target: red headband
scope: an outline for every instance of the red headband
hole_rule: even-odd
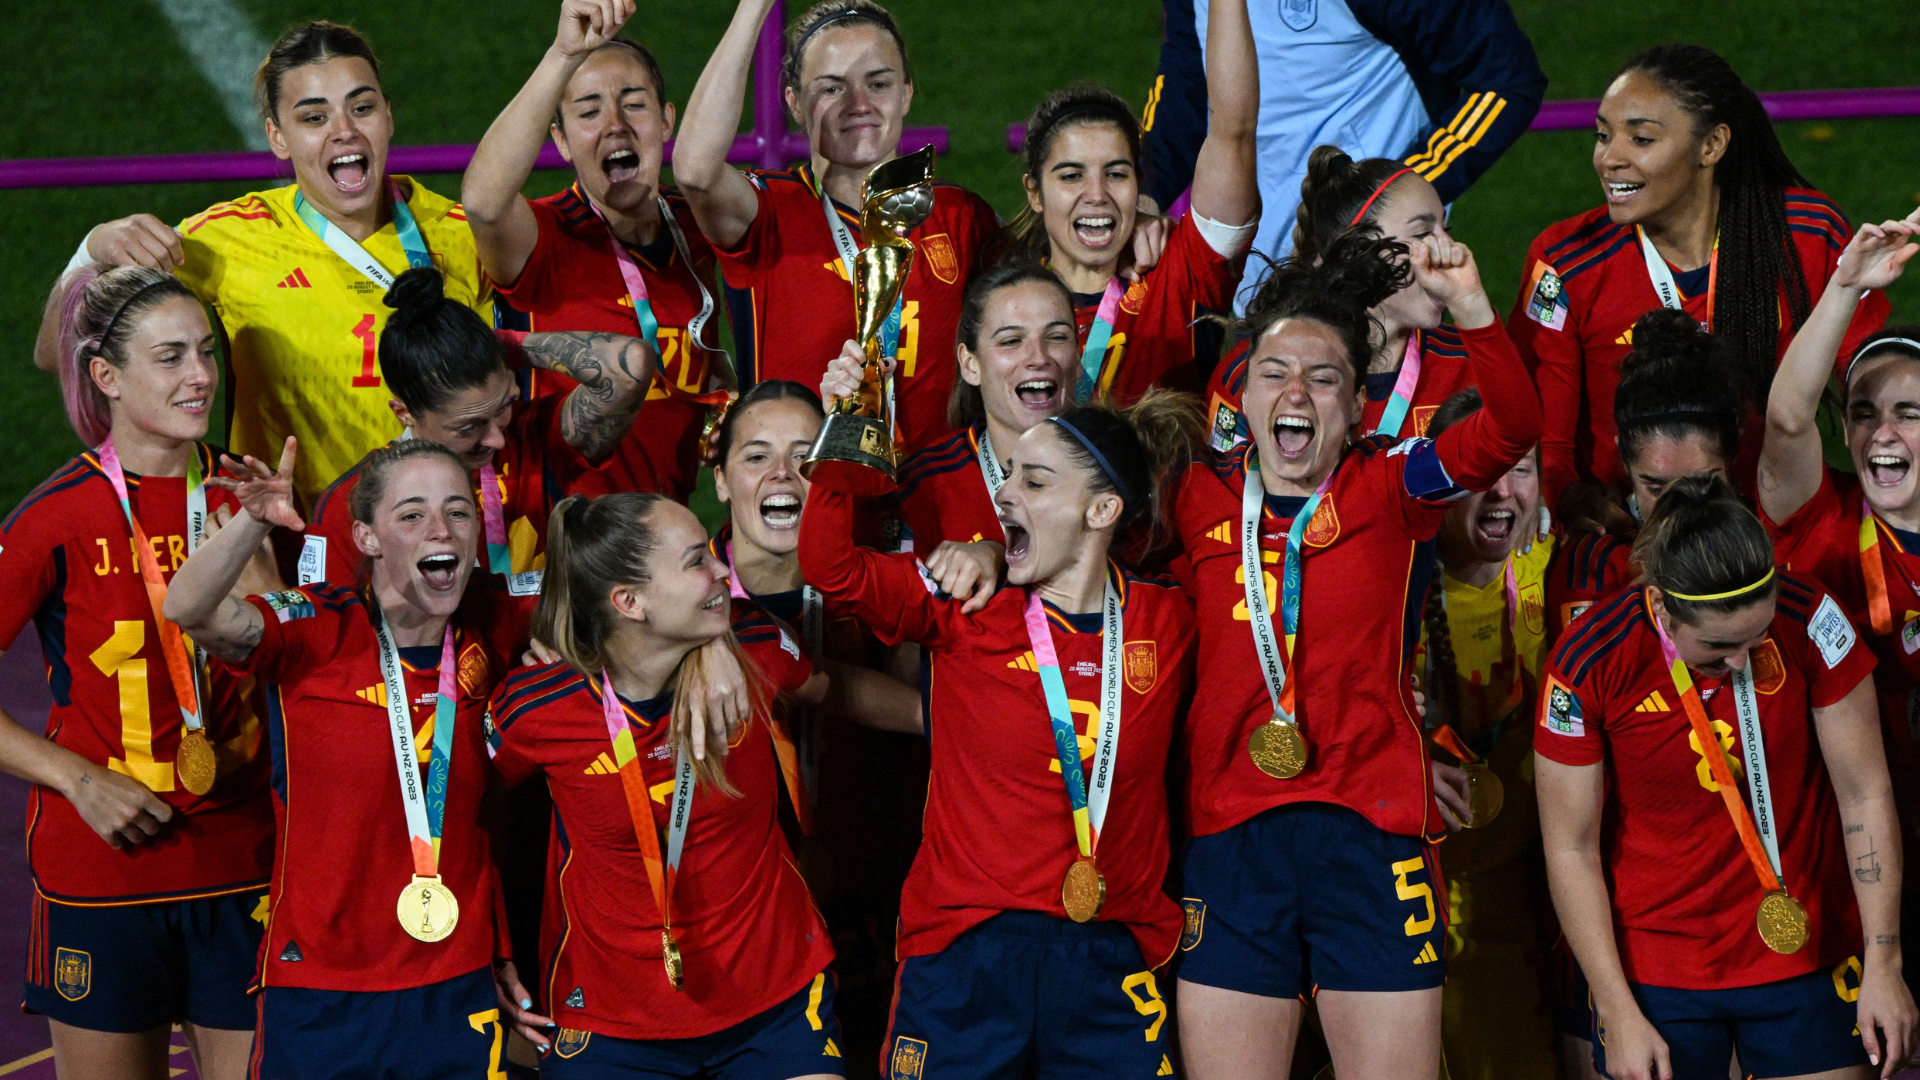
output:
[[[1375,201],[1399,178],[1416,171],[1410,167],[1403,167],[1386,178],[1371,194],[1361,206],[1349,223],[1349,228],[1359,224]]]

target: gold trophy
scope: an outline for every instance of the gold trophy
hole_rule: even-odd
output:
[[[892,408],[895,375],[880,373],[881,329],[894,309],[912,265],[916,246],[905,237],[928,217],[934,205],[932,148],[877,165],[864,184],[861,229],[866,245],[855,258],[854,279],[857,339],[867,354],[861,391],[834,404],[801,469],[810,481],[844,494],[867,496],[883,494],[894,488],[896,469]]]

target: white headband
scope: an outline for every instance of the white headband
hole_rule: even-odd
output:
[[[1916,355],[1920,355],[1920,341],[1905,337],[1886,337],[1873,340],[1861,348],[1848,363],[1842,385],[1850,387],[1852,372],[1865,355],[1884,346],[1895,345],[1904,346],[1912,350]]]

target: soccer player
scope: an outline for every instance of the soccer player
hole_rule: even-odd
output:
[[[1920,559],[1920,495],[1916,495],[1914,462],[1920,457],[1915,411],[1920,410],[1920,327],[1893,327],[1872,337],[1849,357],[1840,352],[1859,307],[1870,294],[1897,281],[1919,248],[1920,210],[1905,220],[1863,226],[1851,241],[1814,310],[1788,350],[1769,403],[1765,443],[1760,460],[1760,509],[1775,539],[1777,559],[1796,572],[1819,578],[1865,635],[1879,662],[1874,672],[1896,796],[1909,808],[1920,795],[1920,755],[1909,719],[1920,692],[1920,664],[1911,645],[1920,638]],[[1814,416],[1838,357],[1845,362],[1845,435],[1853,470],[1827,468]],[[1920,920],[1920,906],[1908,899],[1907,911]]]
[[[388,404],[410,437],[434,441],[455,451],[476,479],[486,542],[483,582],[521,599],[529,616],[540,588],[547,516],[571,483],[622,444],[657,366],[657,356],[644,340],[610,333],[494,331],[469,309],[444,295],[439,272],[425,267],[403,273],[384,302],[395,309],[381,335],[380,370],[395,397]],[[325,580],[350,585],[365,583],[368,558],[356,544],[352,501],[370,455],[325,490],[314,509],[300,563],[301,585]],[[505,359],[508,351],[538,370],[561,372],[580,383],[564,397],[549,396],[523,403]]]
[[[1535,737],[1537,794],[1555,909],[1591,989],[1596,1069],[1619,1080],[1722,1078],[1733,1053],[1748,1076],[1796,1077],[1893,1075],[1914,1045],[1915,1004],[1900,976],[1899,902],[1902,868],[1897,819],[1868,676],[1875,662],[1832,596],[1814,580],[1777,569],[1769,535],[1723,477],[1689,476],[1674,482],[1655,505],[1634,546],[1647,584],[1618,593],[1579,621],[1552,651]]]
[[[1163,254],[1152,268],[1125,276],[1141,193],[1140,124],[1122,99],[1101,88],[1081,84],[1047,95],[1028,121],[1024,146],[1026,207],[1010,227],[1012,253],[1048,264],[1074,295],[1082,356],[1076,378],[1076,401],[1100,394],[1126,405],[1157,384],[1199,392],[1216,357],[1202,356],[1193,325],[1205,310],[1228,310],[1258,223],[1260,203],[1254,138],[1259,102],[1259,76],[1245,0],[1223,0],[1208,33],[1206,67],[1211,108],[1206,139],[1199,152],[1189,212],[1174,225]]]
[[[1528,454],[1488,490],[1455,503],[1436,534],[1437,563],[1427,596],[1422,630],[1424,722],[1434,742],[1463,765],[1478,786],[1503,793],[1503,800],[1450,806],[1448,785],[1436,787],[1449,826],[1470,825],[1439,849],[1448,892],[1450,957],[1443,1003],[1442,1039],[1449,1072],[1498,1080],[1551,1076],[1556,1068],[1556,1039],[1547,1000],[1541,923],[1531,900],[1539,873],[1537,812],[1532,794],[1530,713],[1548,646],[1544,580],[1559,537],[1539,534],[1540,498],[1537,452]],[[1478,392],[1469,388],[1440,405],[1426,432],[1434,438],[1482,408]]]
[[[569,488],[588,495],[612,491],[657,491],[684,503],[697,482],[701,433],[713,392],[723,394],[732,376],[718,347],[713,255],[683,198],[660,182],[664,141],[672,136],[675,117],[657,62],[647,49],[616,34],[633,10],[632,0],[564,0],[556,38],[522,89],[490,127],[463,179],[462,197],[483,267],[506,302],[527,317],[528,329],[609,332],[645,338],[662,359],[647,391],[647,422],[634,427],[609,462],[574,481]],[[520,193],[548,136],[575,169],[574,183],[555,195],[530,201]],[[528,397],[567,394],[574,380],[550,371],[532,371]]]
[[[1351,230],[1371,229],[1410,246],[1430,235],[1447,236],[1447,211],[1436,188],[1412,168],[1388,157],[1355,161],[1336,146],[1316,147],[1301,185],[1292,249],[1297,257],[1316,263],[1339,236]],[[1412,282],[1371,312],[1382,329],[1366,373],[1361,429],[1365,434],[1404,437],[1424,435],[1436,409],[1467,384],[1466,354],[1456,329],[1443,323],[1441,306]],[[1246,379],[1248,351],[1244,346],[1217,366],[1210,380],[1208,408],[1211,446],[1221,453],[1249,437],[1239,409]]]
[[[1410,676],[1431,559],[1422,556],[1455,499],[1493,486],[1527,455],[1539,437],[1539,408],[1521,362],[1487,300],[1470,251],[1437,234],[1408,249],[1384,238],[1350,235],[1336,241],[1319,266],[1293,259],[1274,272],[1249,308],[1248,335],[1255,343],[1244,404],[1254,441],[1187,471],[1177,492],[1173,519],[1182,551],[1174,566],[1199,611],[1199,695],[1187,720],[1188,816],[1194,836],[1184,861],[1186,923],[1178,998],[1186,1072],[1194,1080],[1287,1073],[1306,993],[1314,992],[1335,1067],[1343,1076],[1416,1076],[1439,1070],[1446,896],[1432,845],[1443,829]],[[1360,416],[1374,324],[1367,310],[1405,287],[1410,278],[1446,306],[1458,327],[1486,406],[1434,439],[1348,441]]]
[[[1638,54],[1615,76],[1599,106],[1593,162],[1606,204],[1548,228],[1532,244],[1509,329],[1535,372],[1547,418],[1543,458],[1547,504],[1563,519],[1601,520],[1600,501],[1619,502],[1625,478],[1615,453],[1612,400],[1637,318],[1659,307],[1685,311],[1726,342],[1749,400],[1764,405],[1778,359],[1829,277],[1850,232],[1843,214],[1789,162],[1762,104],[1723,58],[1697,45],[1662,45]],[[1889,309],[1884,296],[1863,305],[1847,335],[1849,349],[1882,323]],[[1754,471],[1752,455],[1735,468],[1736,485],[1747,489]]]
[[[1028,429],[1011,447],[1010,478],[995,497],[1007,543],[1007,585],[982,605],[939,596],[910,555],[885,555],[853,546],[853,499],[816,485],[803,512],[800,558],[808,579],[828,597],[846,601],[883,642],[917,641],[926,651],[928,707],[924,722],[933,760],[921,845],[902,897],[894,1007],[880,1072],[936,1080],[1032,1075],[1170,1075],[1168,1008],[1157,980],[1180,935],[1180,911],[1161,889],[1169,857],[1168,758],[1177,718],[1191,692],[1194,637],[1191,605],[1169,581],[1139,577],[1110,560],[1129,532],[1157,526],[1161,485],[1198,439],[1198,411],[1186,396],[1161,391],[1122,415],[1102,406],[1079,406]],[[854,393],[860,354],[850,346],[827,370],[831,396]]]
[[[76,260],[172,268],[219,317],[232,370],[230,440],[235,453],[266,456],[291,434],[301,441],[297,493],[309,508],[324,486],[398,432],[377,367],[377,343],[387,315],[380,301],[401,269],[432,265],[447,277],[449,294],[490,319],[490,295],[462,209],[409,177],[388,175],[386,165],[393,134],[393,114],[372,48],[358,32],[326,21],[296,24],[275,42],[256,74],[255,95],[271,150],[293,166],[296,183],[218,203],[173,228],[145,213],[106,223],[90,231]]]
[[[755,43],[774,0],[743,0],[692,93],[674,153],[673,174],[718,258],[726,282],[742,387],[764,379],[786,379],[814,386],[843,341],[855,335],[852,269],[860,238],[863,185],[871,169],[895,156],[915,88],[906,46],[893,16],[872,0],[825,0],[806,10],[787,31],[783,75],[788,112],[809,137],[810,161],[778,172],[739,172],[725,162],[738,126]],[[897,443],[909,451],[950,431],[945,410],[955,371],[952,343],[967,281],[990,261],[1000,224],[983,199],[950,183],[936,183],[931,217],[907,235],[917,248],[898,308],[897,365]]]
[[[212,1080],[238,1080],[245,1072],[254,1016],[247,990],[261,934],[273,832],[260,725],[237,679],[205,670],[204,657],[159,612],[171,579],[210,525],[208,514],[238,505],[207,479],[218,474],[218,452],[203,445],[219,376],[215,339],[200,303],[182,283],[162,270],[89,266],[64,276],[49,300],[41,341],[54,355],[71,425],[89,448],[28,495],[0,525],[0,640],[11,642],[31,619],[39,634],[53,700],[45,739],[0,712],[0,768],[31,783],[26,848],[34,889],[24,1008],[48,1016],[57,1068],[63,1076],[156,1076],[167,1067],[170,1023],[182,1021],[200,1074]]]
[[[165,612],[230,670],[260,679],[268,702],[277,835],[266,939],[260,955],[259,992],[251,1075],[286,1080],[380,1076],[473,1076],[499,1072],[507,1028],[546,1021],[516,1007],[526,997],[506,951],[506,928],[479,808],[488,773],[482,729],[488,695],[509,666],[525,629],[490,593],[465,594],[482,528],[463,460],[441,444],[417,439],[381,449],[367,462],[353,500],[356,539],[373,560],[365,590],[325,583],[243,599],[229,595],[248,552],[259,547],[270,526],[300,528],[292,494],[296,443],[290,438],[277,472],[249,457],[224,484],[244,508],[178,572]]]

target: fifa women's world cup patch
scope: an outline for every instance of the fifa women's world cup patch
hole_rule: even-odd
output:
[[[1576,738],[1584,737],[1584,719],[1579,700],[1570,687],[1551,674],[1547,678],[1546,692],[1543,696],[1541,726],[1557,734]]]
[[[309,617],[315,614],[314,606],[307,595],[296,589],[265,594],[263,598],[282,624],[298,619]]]
[[[1529,283],[1526,315],[1541,325],[1557,331],[1564,329],[1570,306],[1562,280],[1546,262],[1536,262]]]

